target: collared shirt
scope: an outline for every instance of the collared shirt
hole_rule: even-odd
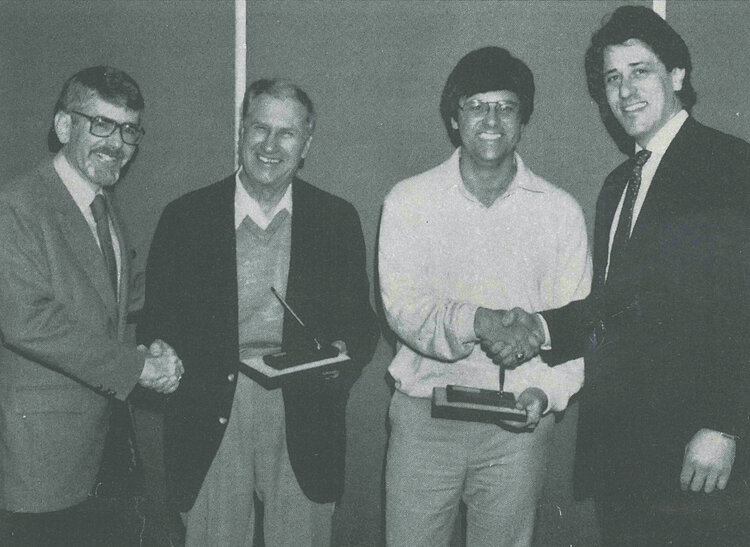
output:
[[[235,229],[237,229],[245,218],[249,216],[251,220],[261,228],[265,230],[279,211],[285,209],[292,215],[292,184],[289,184],[283,196],[273,209],[266,214],[260,204],[255,198],[251,197],[240,180],[241,166],[235,176],[236,183],[234,203],[235,217],[234,215]]]
[[[459,169],[460,148],[444,164],[397,184],[385,199],[379,242],[379,274],[384,306],[389,324],[399,338],[398,351],[389,368],[399,390],[412,397],[430,397],[433,388],[453,384],[498,390],[498,369],[480,347],[472,324],[478,307],[510,309],[516,306],[529,310],[556,308],[589,294],[591,270],[585,222],[579,205],[566,193],[533,174],[516,154],[517,173],[505,193],[487,208],[466,189]],[[528,387],[540,387],[548,395],[550,410],[562,410],[583,383],[583,361],[579,359],[551,368],[538,357],[506,373],[505,390],[518,395]]]
[[[688,117],[688,113],[683,109],[670,119],[650,140],[644,148],[637,144],[635,149],[636,153],[643,149],[649,150],[651,155],[643,167],[641,175],[641,182],[634,206],[633,217],[631,225],[631,235],[656,171],[663,157],[672,141]],[[608,257],[606,272],[608,273],[609,265],[609,256],[625,198],[626,187],[621,197],[613,219],[609,234]]]
[[[87,223],[97,244],[101,248],[95,221],[91,207],[92,202],[97,194],[102,194],[102,190],[82,176],[68,161],[62,152],[58,152],[53,161],[53,165],[55,170],[78,207]],[[109,222],[112,241],[117,267],[117,278],[119,286],[121,274],[121,257],[120,244],[111,217]]]

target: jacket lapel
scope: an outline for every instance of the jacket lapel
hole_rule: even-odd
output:
[[[311,243],[308,236],[310,227],[306,215],[305,199],[304,195],[304,188],[295,180],[292,187],[292,197],[293,207],[291,241],[290,261],[287,290],[287,299],[293,301],[297,299],[300,295],[304,294],[304,287],[299,286],[303,276],[297,275],[304,267],[305,256],[301,255],[300,251],[307,248],[307,245]]]
[[[45,169],[43,180],[48,184],[49,191],[45,193],[49,198],[50,203],[56,214],[61,233],[68,243],[73,257],[85,272],[89,280],[99,295],[106,309],[114,321],[118,314],[116,298],[110,283],[103,258],[98,245],[87,223],[78,207],[50,163],[49,169]]]
[[[324,211],[316,211],[305,182],[295,178],[292,185],[293,212],[292,217],[290,258],[286,297],[287,302],[299,313],[305,316],[306,308],[310,307],[310,297],[313,293],[313,288],[309,283],[316,264],[309,262],[317,256],[317,244],[315,215],[324,214]],[[289,313],[284,312],[283,343],[284,349],[290,349],[296,346],[307,346],[311,342],[309,334],[302,329]],[[308,325],[310,329],[315,325]]]
[[[685,172],[685,159],[691,156],[692,140],[692,134],[696,123],[692,118],[688,118],[669,146],[656,171],[634,227],[629,246],[635,251],[653,234],[657,233],[654,228],[663,223],[673,209],[673,205],[680,192],[686,177],[681,174]]]
[[[630,170],[630,161],[626,161],[617,168],[610,179],[605,182],[599,198],[596,219],[594,249],[594,289],[601,288],[604,284],[609,252],[609,241],[614,215],[625,188]]]
[[[130,276],[130,267],[129,244],[122,225],[117,208],[114,206],[109,194],[105,192],[105,196],[111,221],[114,228],[115,235],[118,241],[120,250],[120,268],[119,291],[119,297],[117,301],[117,308],[118,324],[122,331],[127,321],[127,316],[129,304]]]
[[[225,348],[232,354],[226,356],[226,362],[235,363],[239,358],[238,292],[237,279],[236,232],[234,225],[234,211],[235,177],[231,176],[222,181],[216,188],[216,192],[211,198],[204,211],[208,216],[200,221],[206,227],[203,246],[206,251],[204,264],[195,265],[203,271],[200,279],[205,279],[208,285],[206,289],[212,291],[214,303],[211,313],[224,321],[217,321],[217,329],[228,338]]]

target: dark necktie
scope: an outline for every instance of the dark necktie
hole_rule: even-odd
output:
[[[109,224],[109,218],[106,200],[102,194],[97,194],[92,203],[91,208],[96,225],[97,233],[101,249],[108,272],[109,278],[117,298],[117,289],[118,285],[117,280],[117,266]]]
[[[637,153],[633,159],[633,167],[628,182],[624,200],[610,253],[609,268],[608,279],[614,269],[621,265],[630,238],[632,226],[635,203],[641,183],[642,169],[652,153],[647,150],[642,150]]]

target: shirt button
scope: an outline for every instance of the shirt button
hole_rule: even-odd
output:
[[[227,380],[230,382],[234,382],[235,378],[235,374],[232,373],[227,376]]]
[[[228,421],[227,418],[223,417],[219,417],[219,420],[218,420],[221,425],[226,425]]]

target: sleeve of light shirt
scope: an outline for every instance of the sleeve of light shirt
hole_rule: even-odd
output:
[[[403,342],[422,355],[444,361],[456,361],[469,355],[473,350],[476,340],[473,324],[477,306],[468,302],[441,297],[434,293],[424,279],[425,273],[424,261],[430,254],[425,247],[431,243],[419,236],[416,227],[420,220],[417,213],[399,200],[387,199],[384,204],[379,239],[378,269],[383,303],[389,325]]]
[[[547,272],[543,279],[541,288],[545,309],[560,307],[572,301],[585,298],[589,294],[592,274],[586,227],[581,210],[576,204],[566,215],[560,218],[560,225],[555,234],[555,260],[550,262]],[[584,365],[582,357],[553,367],[548,366],[538,359],[526,364],[534,367],[530,371],[530,384],[542,389],[548,396],[548,411],[560,411],[566,409],[569,399],[582,388],[584,380]]]

